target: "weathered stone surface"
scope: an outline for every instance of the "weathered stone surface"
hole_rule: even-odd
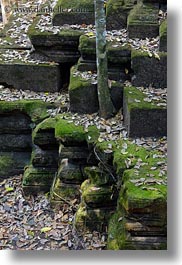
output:
[[[138,3],[131,11],[128,17],[127,24],[128,34],[129,38],[140,38],[142,39],[155,37],[159,35],[159,27],[158,18],[159,6],[157,5],[146,4]]]
[[[30,160],[30,152],[0,152],[0,178],[11,177],[9,176],[17,175],[23,173],[23,172],[25,165],[29,164]]]
[[[37,125],[33,132],[33,143],[41,148],[41,149],[46,150],[54,150],[57,148],[58,151],[58,144],[55,137],[55,129],[56,119],[52,118],[47,118],[49,119],[45,119],[44,121]]]
[[[98,97],[97,92],[97,85],[92,83],[92,80],[88,80],[81,77],[83,76],[76,75],[74,74],[75,70],[76,69],[72,68],[70,80],[69,90],[70,102],[70,109],[72,112],[83,113],[94,113],[98,111],[99,109]]]
[[[116,191],[114,187],[115,186],[104,186],[93,184],[89,181],[91,180],[87,180],[83,182],[81,186],[82,194],[82,198],[88,207],[95,208],[103,208],[101,207],[116,205],[117,192]]]
[[[66,24],[72,24],[70,25],[77,24],[81,24],[79,25],[86,24],[94,24],[95,20],[94,11],[94,4],[92,0],[86,0],[88,1],[83,0],[79,1],[75,1],[75,0],[70,3],[66,1],[62,0],[58,0],[56,7],[55,5],[55,10],[53,18],[53,25],[56,26],[60,26]]]
[[[107,20],[107,29],[110,30],[115,30],[119,29],[124,28],[127,26],[127,17],[130,11],[136,3],[138,1],[134,0],[109,0],[107,4],[106,12]]]
[[[41,150],[40,148],[36,147],[36,149],[32,152],[31,159],[31,163],[34,167],[38,168],[37,167],[56,168],[58,167],[58,151],[54,150]]]
[[[23,134],[31,133],[31,121],[30,117],[22,113],[18,112],[14,112],[8,114],[8,113],[1,115],[0,113],[0,134],[4,134],[9,133],[14,134],[25,133]]]
[[[148,53],[144,52],[136,51],[132,50],[132,68],[134,72],[134,76],[132,78],[132,84],[135,86],[142,86],[147,87],[151,86],[157,88],[166,88],[167,86],[167,53],[163,52],[159,54],[160,60],[154,57],[149,57]]]
[[[118,199],[117,210],[115,214],[112,217],[109,224],[108,241],[108,249],[118,250],[116,249],[158,250],[167,249],[167,176],[160,176],[160,168],[148,166],[144,163],[138,170],[136,168],[125,171],[122,178],[122,185]],[[154,166],[157,161],[154,157],[153,162],[149,160]]]
[[[124,123],[127,129],[129,138],[130,137],[151,137],[153,136],[158,137],[167,135],[167,112],[166,107],[155,104],[153,106],[151,102],[144,102],[143,100],[145,97],[141,91],[139,91],[135,88],[127,88],[125,89],[124,90]],[[141,102],[136,102],[135,99],[139,100]]]
[[[114,183],[114,181],[111,175],[107,172],[102,170],[98,167],[92,166],[94,167],[87,167],[84,169],[85,175],[86,173],[87,178],[89,178],[91,184],[102,186],[115,184]]]
[[[79,207],[76,213],[75,220],[75,225],[77,230],[82,233],[89,231],[93,231],[98,230],[96,231],[101,231],[105,232],[106,231],[109,219],[111,216],[114,210],[112,206],[112,208],[107,207],[102,209],[98,208],[92,209],[88,207],[82,202],[79,206]]]
[[[50,191],[50,197],[51,205],[54,207],[60,207],[60,206],[65,204],[65,202],[70,203],[71,205],[71,201],[74,200],[78,200],[79,203],[80,197],[80,192],[79,190],[80,186],[75,184],[66,184],[62,182],[59,178],[55,178],[54,181]]]
[[[1,62],[0,60],[0,83],[5,83],[13,86],[17,89],[25,90],[29,90],[43,92],[55,92],[59,91],[60,87],[60,73],[59,66],[54,64],[55,65],[45,64],[26,64],[21,62],[16,64]]]
[[[48,185],[50,189],[52,182],[55,175],[56,169],[37,168],[32,167],[34,166],[30,166],[25,169],[25,170],[23,178],[23,187],[30,186],[34,186],[39,187],[40,190],[42,186],[42,190],[44,190],[44,187],[48,187]]]
[[[112,82],[110,90],[111,98],[114,106],[116,110],[119,110],[123,105],[123,85],[119,82]]]
[[[32,147],[32,142],[31,135],[26,135],[20,134],[22,135],[5,134],[1,134],[0,137],[0,151],[31,151]]]
[[[39,55],[43,55],[47,57],[47,60],[56,62],[57,63],[72,63],[72,65],[76,64],[80,56],[80,55],[79,51],[77,51],[57,50],[53,48],[51,49],[47,48],[43,49],[45,48],[39,49],[41,48],[37,49],[36,50],[37,54],[39,51]]]
[[[68,147],[60,146],[59,151],[59,160],[61,161],[63,159],[67,158],[70,163],[72,163],[80,165],[85,165],[89,156],[89,151],[87,147]]]
[[[33,124],[31,124],[31,127],[45,119],[49,116],[48,111],[48,110],[56,108],[53,106],[55,105],[39,100],[16,100],[14,101],[0,101],[0,113],[1,117],[4,116],[10,116],[15,114],[18,113],[22,115],[24,114],[27,118],[30,117]]]
[[[122,46],[121,43],[117,42],[107,42],[108,65],[110,67],[114,65],[121,65],[121,64],[125,65],[128,63],[130,63],[131,57],[131,49],[128,45]],[[96,39],[92,37],[91,39],[88,35],[83,35],[80,37],[79,46],[79,50],[81,54],[83,60],[87,61],[96,61]]]
[[[164,21],[163,21],[160,27],[160,37],[159,50],[162,51],[167,52],[167,19]]]
[[[161,234],[162,229],[160,228],[153,228],[153,232],[151,227],[147,227],[142,225],[141,221],[136,219],[135,228],[135,230],[138,226],[140,230],[142,227],[146,227],[144,229],[148,228],[145,235],[136,235],[132,233],[130,229],[128,230],[129,227],[131,227],[131,223],[130,219],[128,224],[127,221],[123,216],[122,212],[118,212],[111,217],[109,224],[107,249],[110,250],[166,250],[167,248],[167,243],[166,234],[162,232]],[[150,235],[150,231],[152,233],[154,232],[153,236]]]
[[[72,164],[68,162],[68,164],[62,168],[62,164],[61,163],[58,169],[58,177],[63,183],[74,184],[80,184],[84,181],[84,177],[81,171],[81,169],[79,165],[77,164]]]

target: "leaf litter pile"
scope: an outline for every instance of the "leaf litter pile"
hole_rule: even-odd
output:
[[[0,250],[8,250],[6,249],[15,250],[80,250],[84,249],[93,250],[100,250],[105,248],[106,242],[106,236],[95,231],[91,234],[87,233],[84,237],[77,234],[73,226],[74,216],[74,211],[72,207],[66,204],[59,209],[55,209],[51,208],[48,198],[48,195],[41,194],[37,196],[30,196],[25,198],[21,186],[22,176],[17,176],[0,182]],[[77,207],[77,200],[73,201],[74,207]]]

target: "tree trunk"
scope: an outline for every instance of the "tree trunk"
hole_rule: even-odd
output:
[[[95,8],[95,14],[96,36],[96,43],[97,65],[97,69],[98,95],[100,112],[100,116],[106,119],[112,117],[115,111],[112,103],[110,94],[108,86],[108,68],[107,61],[106,40],[106,18],[104,4],[105,0],[94,0]]]

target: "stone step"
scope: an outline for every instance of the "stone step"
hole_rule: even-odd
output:
[[[69,88],[70,106],[71,113],[72,112],[83,113],[93,113],[98,112],[99,108],[98,98],[97,91],[97,76],[94,72],[88,71],[90,72],[86,72],[78,71],[77,65],[76,67],[72,67],[71,72]],[[120,109],[122,105],[123,91],[123,85],[120,83],[115,81],[111,81],[110,89],[111,95],[112,100],[115,107],[118,111]],[[92,102],[92,104],[89,103]]]
[[[58,150],[58,142],[56,141],[55,134],[55,129],[56,119],[54,118],[48,118],[46,119],[37,125],[32,134],[33,144],[37,146],[43,150]]]
[[[131,62],[131,48],[130,46],[126,44],[123,47],[123,44],[117,41],[109,41],[107,42],[107,46],[108,62],[109,66],[118,65],[120,66],[123,65],[125,66]],[[79,46],[79,50],[83,59],[85,60],[89,60],[96,61],[96,40],[94,36],[89,37],[87,34],[80,36]]]
[[[60,163],[58,170],[58,172],[57,176],[63,183],[68,184],[80,184],[84,181],[84,177],[81,170],[81,166],[79,164],[75,164],[71,163],[68,161],[66,164]]]
[[[94,25],[95,23],[94,4],[92,0],[90,0],[86,2],[84,0],[71,2],[71,3],[67,1],[62,0],[58,0],[56,5],[54,9],[53,20],[53,25],[56,26],[61,26],[65,24],[70,24],[68,25],[76,24],[81,25],[85,24],[87,25],[92,24]],[[119,29],[125,27],[126,27],[127,21],[127,17],[129,12],[133,7],[136,2],[137,1],[131,0],[127,0],[123,1],[117,0],[109,0],[106,6],[106,12],[107,28],[108,30]]]
[[[115,210],[113,206],[112,207],[106,206],[107,207],[101,209],[99,208],[93,208],[95,209],[90,208],[83,202],[81,202],[81,203],[79,206],[75,216],[75,226],[78,231],[82,233],[94,231],[106,232],[107,231],[108,221],[114,212],[114,210]]]
[[[25,195],[34,194],[36,194],[40,192],[47,192],[49,191],[56,173],[56,169],[51,168],[53,169],[39,168],[35,168],[31,165],[27,167],[26,167],[24,172],[22,185]]]
[[[0,73],[1,71],[0,79],[0,83],[5,83],[10,86],[12,86],[17,89],[26,90],[30,90],[40,92],[55,92],[59,91],[61,84],[60,70],[58,64],[54,63],[46,62],[42,62],[38,60],[31,60],[29,51],[15,50],[4,50],[0,49]]]
[[[147,87],[151,86],[157,88],[166,88],[167,86],[167,53],[165,52],[159,52],[157,56],[151,54],[147,52],[132,50],[131,60],[132,68],[132,69],[134,73],[132,79],[132,85],[141,87],[142,86]]]
[[[116,188],[112,185],[99,185],[90,183],[92,182],[88,179],[82,183],[81,188],[82,195],[82,199],[86,205],[90,208],[101,208],[106,206],[106,205],[110,207],[116,205],[117,196],[118,196]]]
[[[62,0],[58,0],[56,5],[54,9],[53,21],[53,25],[56,26],[61,26],[65,24],[90,24],[94,24],[95,20],[94,11],[94,4],[92,0],[88,0],[86,1],[82,0],[78,1],[73,1],[71,2]]]
[[[80,190],[80,185],[72,184],[67,184],[62,182],[59,178],[55,178],[51,187],[50,192],[50,200],[52,207],[57,208],[55,207],[59,207],[65,204],[66,203],[72,205],[72,204],[73,199],[75,203],[75,199],[79,204],[80,198],[80,193],[79,188]]]
[[[123,108],[124,116],[124,123],[127,129],[129,137],[159,137],[167,135],[167,115],[166,102],[152,100],[147,97],[145,93],[134,87],[126,87],[124,90],[124,110]]]
[[[58,166],[58,150],[43,150],[36,146],[32,152],[31,157],[31,163],[34,167],[39,168],[57,168]]]
[[[145,3],[145,4],[141,2],[136,5],[130,12],[129,16],[128,17],[127,24],[128,34],[129,38],[140,38],[142,39],[155,37],[159,35],[159,23],[158,19],[159,11],[159,4],[153,5],[155,4]]]
[[[29,116],[24,114],[20,112],[9,113],[3,114],[2,115],[0,111],[0,135],[3,134],[9,134],[7,133],[16,134],[31,134],[32,129],[31,126],[32,122]]]
[[[83,32],[66,27],[57,28],[59,27],[53,27],[51,24],[45,28],[44,26],[47,22],[47,15],[42,14],[42,15],[35,19],[35,20],[30,27],[28,31],[28,35],[37,53],[45,56],[49,60],[54,61],[58,63],[70,63],[75,64],[78,60],[80,56],[78,49],[79,42],[79,38]],[[49,14],[49,18],[51,22],[51,14]]]

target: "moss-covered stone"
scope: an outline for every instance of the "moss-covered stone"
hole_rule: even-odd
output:
[[[69,87],[70,105],[70,109],[72,112],[83,113],[93,113],[98,112],[99,108],[98,98],[97,91],[97,85],[95,84],[95,80],[91,76],[90,79],[85,79],[82,72],[78,72],[76,68],[74,66],[71,71],[70,82]]]
[[[36,168],[32,167],[34,166],[28,166],[25,170],[23,178],[23,183],[22,181],[23,187],[30,186],[40,186],[38,187],[44,186],[48,186],[50,187],[52,183],[53,179],[55,175],[55,171],[54,169]]]
[[[126,210],[130,212],[153,212],[160,211],[161,216],[166,216],[167,198],[167,189],[166,176],[159,177],[160,173],[160,169],[153,170],[148,166],[147,166],[139,170],[133,169],[125,171],[123,177],[123,191],[120,196],[121,203]]]
[[[33,143],[44,149],[55,149],[58,145],[55,136],[55,128],[57,120],[57,118],[48,118],[46,119],[37,125],[32,134],[32,137]]]
[[[61,119],[56,124],[55,130],[55,134],[56,138],[60,141],[65,145],[69,145],[69,146],[73,144],[74,145],[84,144],[86,140],[85,135],[86,137],[86,133],[84,130],[82,126],[77,126],[73,123],[69,123],[67,120]]]
[[[22,58],[22,50],[19,55],[21,59],[17,59],[17,53],[16,49],[15,52],[16,56],[13,56],[16,59],[12,59],[12,52],[11,50],[7,50],[5,56],[10,53],[10,60],[4,58],[3,53],[4,55],[5,51],[0,52],[0,70],[1,74],[0,78],[0,82],[8,84],[10,86],[14,86],[16,89],[36,91],[39,92],[55,92],[59,91],[60,87],[60,79],[61,81],[59,66],[55,63],[45,62],[41,64],[41,62],[35,61],[27,60],[27,53],[26,51]]]
[[[127,17],[130,11],[136,3],[136,1],[132,0],[110,0],[108,1],[107,2],[106,9],[107,25],[107,29],[109,30],[125,28],[127,24]]]
[[[161,235],[151,236],[147,235],[143,236],[134,236],[131,232],[127,231],[128,221],[129,220],[124,217],[122,212],[117,212],[110,218],[108,230],[108,234],[107,249],[110,250],[166,250],[167,248],[167,241],[165,236],[159,236]],[[149,231],[152,228],[148,227]]]
[[[124,90],[124,96],[126,99],[128,103],[128,108],[131,112],[132,109],[165,109],[166,107],[162,105],[160,107],[159,103],[163,103],[159,100],[155,100],[157,99],[152,100],[152,102],[148,102],[144,100],[147,96],[147,95],[140,90],[135,87],[125,87]]]
[[[79,185],[70,184],[66,184],[62,182],[58,177],[55,182],[53,182],[50,193],[50,197],[51,205],[55,207],[60,206],[63,204],[65,204],[66,201],[70,202],[71,200],[75,200],[76,198],[79,202],[80,194],[79,189]]]
[[[94,2],[91,0],[84,0],[78,1],[74,0],[70,1],[59,0],[56,5],[54,9],[53,21],[53,25],[58,26],[66,24],[94,24]]]
[[[160,31],[160,37],[159,50],[162,51],[167,52],[167,20],[168,19],[164,20],[160,26],[159,33]]]
[[[92,166],[94,167],[86,167],[84,170],[85,174],[89,179],[91,184],[97,185],[99,186],[110,185],[114,183],[112,176],[109,175],[109,173],[102,170],[98,167]]]
[[[3,155],[4,156],[0,155],[0,179],[4,177],[8,177],[11,173],[13,167],[14,169],[15,163],[14,159],[11,156]]]
[[[86,184],[82,184],[81,188],[82,192],[82,197],[84,201],[89,207],[93,208],[110,206],[115,205],[117,196],[117,194],[114,186],[102,186],[94,184],[91,183],[86,180]]]
[[[126,44],[127,45],[122,46],[121,43],[116,41],[112,42],[108,41],[107,44],[107,49],[108,61],[109,65],[118,64],[128,64],[126,63],[130,62],[131,56],[131,48],[130,46]],[[91,37],[86,34],[80,37],[79,44],[79,50],[81,54],[83,59],[96,60],[96,40],[95,36],[91,36]]]
[[[35,167],[40,167],[55,168],[55,170],[58,166],[58,151],[56,150],[41,150],[41,149],[37,147],[32,151],[31,158],[31,164]]]
[[[74,184],[80,184],[84,181],[84,177],[81,171],[80,166],[79,164],[74,164],[68,163],[68,165],[62,168],[62,165],[60,165],[60,168],[58,170],[58,178],[65,183]]]
[[[106,231],[106,228],[110,217],[112,213],[112,209],[107,208],[103,209],[95,208],[97,209],[92,209],[88,208],[83,202],[80,204],[75,216],[75,226],[78,231],[82,233],[89,231]]]
[[[0,115],[16,112],[16,111],[27,114],[27,115],[31,118],[32,122],[38,123],[50,115],[48,114],[47,110],[55,107],[52,104],[44,102],[40,100],[18,100],[16,101],[10,102],[12,101],[0,101]]]
[[[161,100],[148,100],[147,96],[145,93],[134,87],[125,87],[124,90],[124,123],[128,131],[129,137],[152,137],[152,136],[156,137],[165,136],[167,133],[167,112],[166,107],[167,107],[166,103]]]
[[[132,68],[134,72],[134,75],[132,79],[132,84],[135,86],[141,87],[142,86],[147,87],[151,86],[157,88],[166,88],[167,86],[167,53],[165,52],[159,52],[157,58],[155,58],[155,56],[150,57],[148,53],[146,52],[139,51],[135,50],[132,50],[131,59]]]
[[[129,38],[141,38],[143,39],[147,37],[150,38],[155,37],[160,34],[159,33],[159,27],[158,18],[159,6],[148,4],[139,3],[132,9],[128,17],[127,24]]]

